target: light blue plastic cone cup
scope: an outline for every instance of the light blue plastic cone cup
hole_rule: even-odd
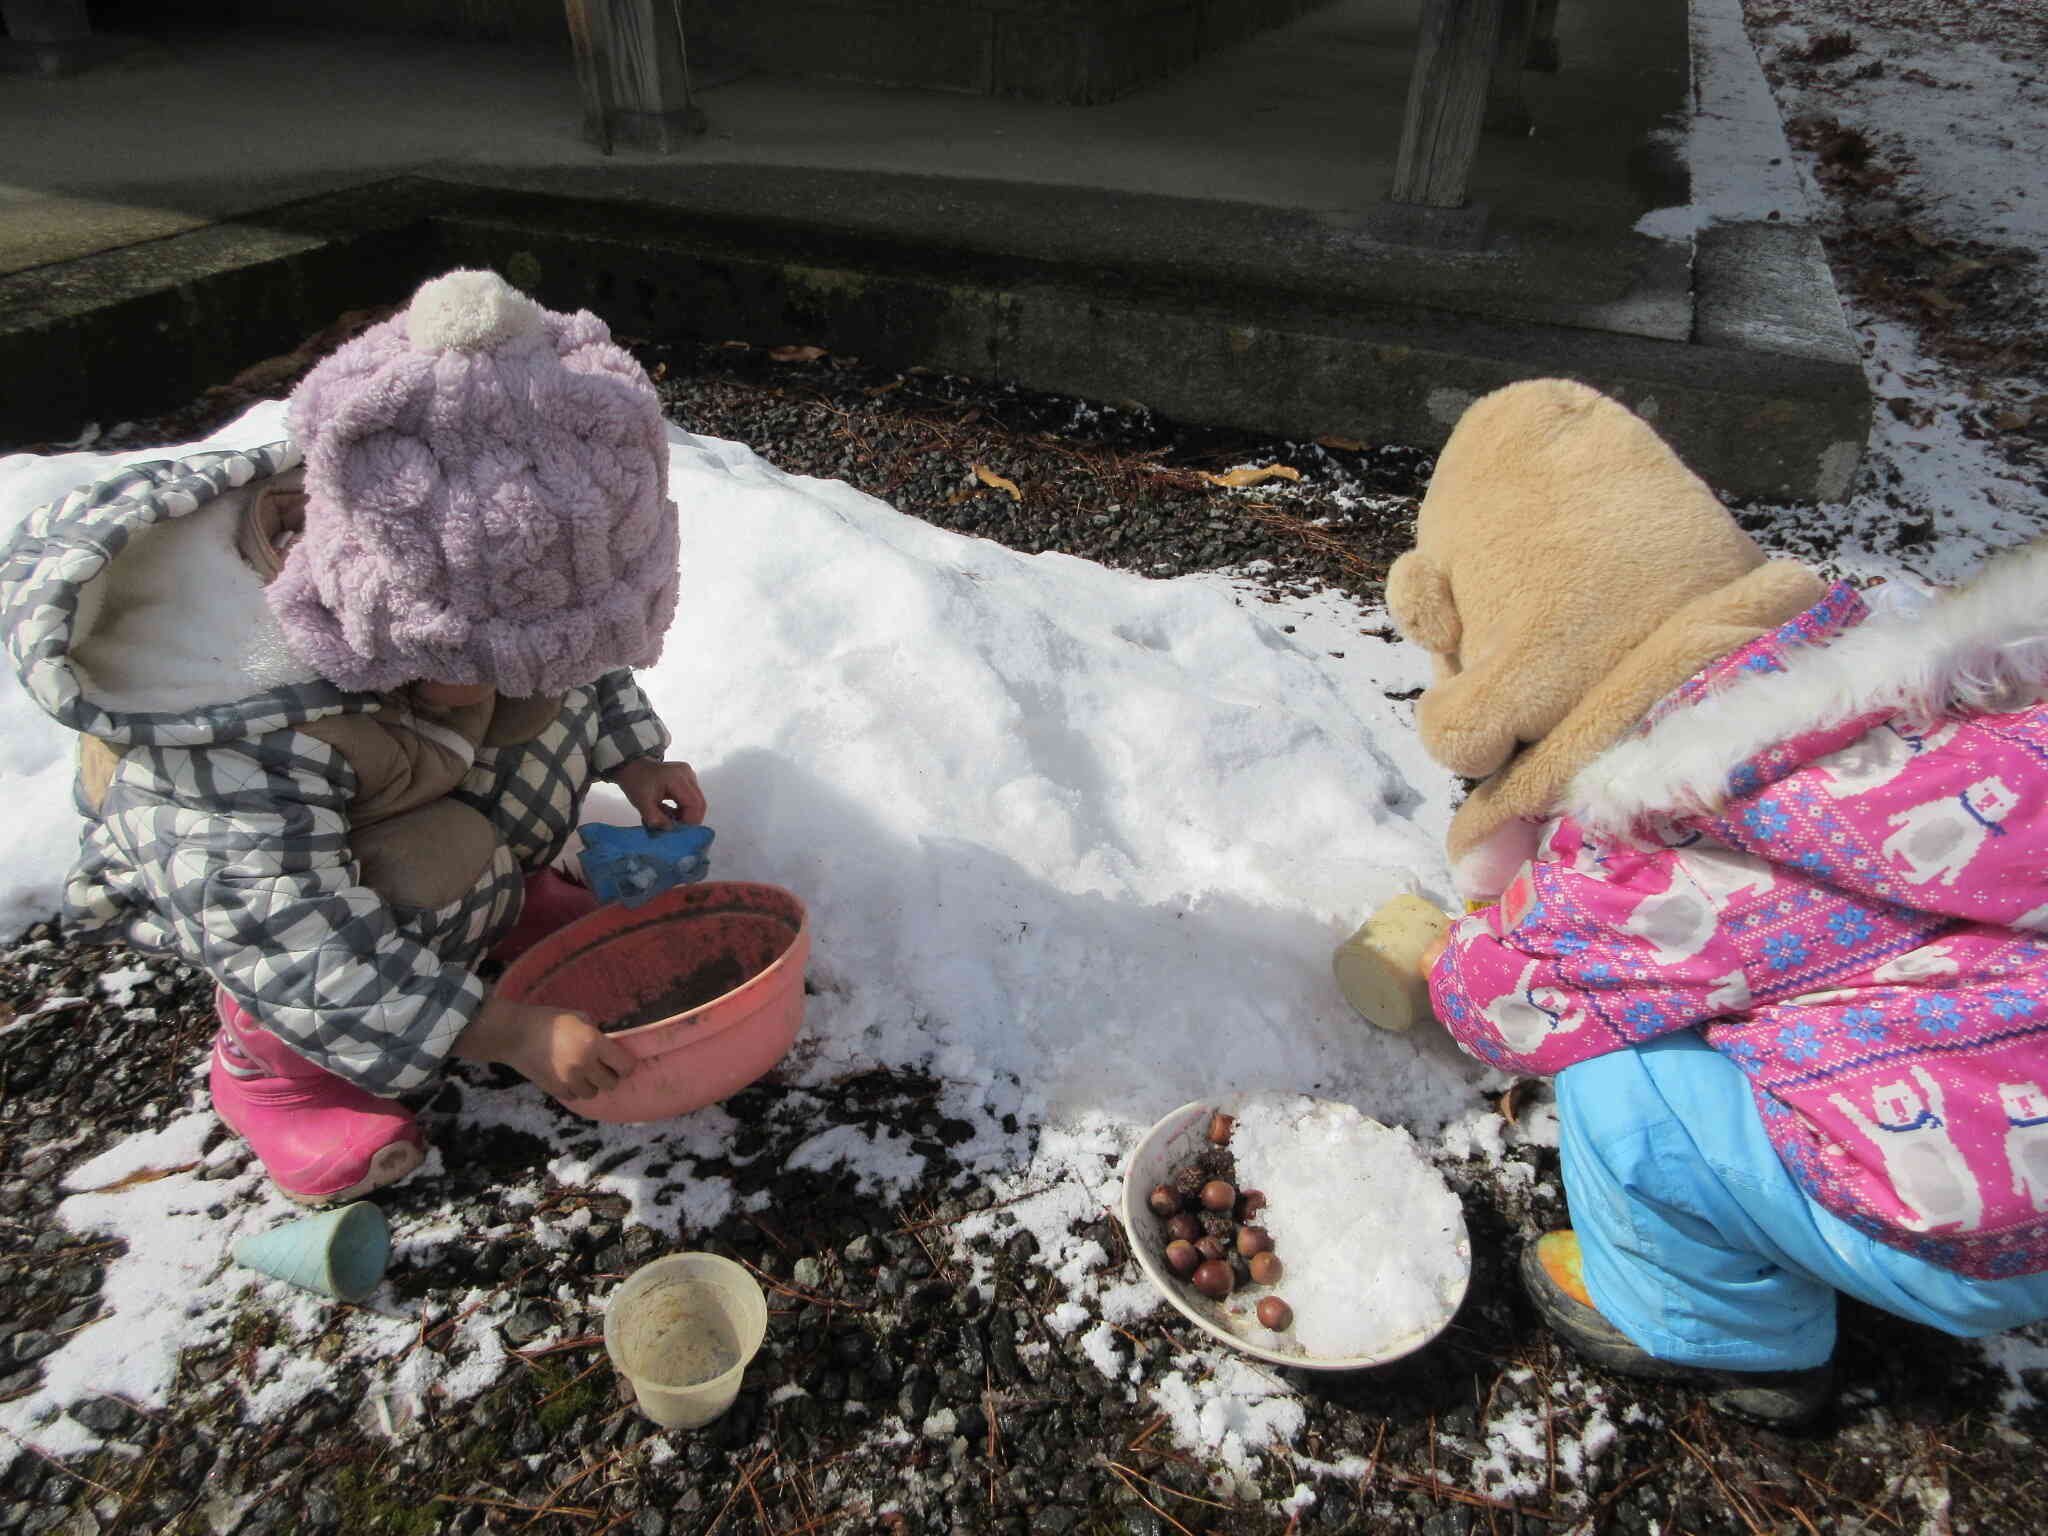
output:
[[[390,1260],[390,1230],[380,1208],[370,1201],[360,1201],[240,1239],[232,1250],[237,1263],[293,1285],[331,1298],[353,1302],[362,1300],[376,1289]]]

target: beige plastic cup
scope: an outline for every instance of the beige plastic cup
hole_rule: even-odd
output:
[[[660,1258],[635,1271],[612,1293],[605,1312],[604,1337],[608,1355],[645,1417],[664,1428],[695,1428],[714,1420],[732,1406],[747,1368],[766,1334],[767,1308],[761,1288],[742,1266],[715,1255],[690,1252]]]
[[[1359,1015],[1382,1029],[1402,1033],[1432,1015],[1428,984],[1418,966],[1428,946],[1449,932],[1453,918],[1416,894],[1402,894],[1391,899],[1333,952],[1333,969],[1340,992]]]

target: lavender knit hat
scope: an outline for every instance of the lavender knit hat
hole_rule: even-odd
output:
[[[288,402],[288,429],[305,452],[306,525],[267,596],[298,659],[347,690],[382,691],[418,680],[491,685],[511,697],[560,692],[616,668],[656,661],[678,597],[678,522],[667,492],[667,446],[653,384],[593,314],[549,312],[489,271],[455,271],[422,285],[407,310],[349,342],[307,375]]]

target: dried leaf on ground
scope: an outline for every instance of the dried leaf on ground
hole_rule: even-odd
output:
[[[1516,1080],[1502,1096],[1499,1102],[1499,1110],[1504,1119],[1511,1125],[1517,1124],[1522,1113],[1535,1101],[1535,1097],[1541,1086],[1541,1079],[1524,1078]]]
[[[189,1162],[184,1164],[161,1168],[147,1168],[136,1170],[110,1183],[80,1192],[90,1194],[112,1194],[159,1181],[165,1178],[190,1171],[198,1166],[198,1162]]]
[[[1015,483],[980,463],[975,463],[971,467],[976,477],[986,486],[1007,493],[1013,500],[1021,502],[1023,498],[1021,492]]]
[[[1200,478],[1213,484],[1227,488],[1242,488],[1262,483],[1275,477],[1298,482],[1301,478],[1300,471],[1290,466],[1274,464],[1261,467],[1246,465],[1229,470],[1220,475],[1203,472]]]
[[[813,345],[787,345],[771,349],[768,355],[773,360],[779,362],[808,362],[815,361],[826,356],[826,348]]]

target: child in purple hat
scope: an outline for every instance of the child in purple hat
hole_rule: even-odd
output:
[[[406,1175],[425,1152],[420,1127],[395,1096],[427,1084],[450,1057],[511,1065],[559,1099],[586,1097],[631,1072],[634,1058],[576,1012],[497,1000],[478,972],[596,904],[553,869],[595,780],[616,782],[651,828],[702,821],[706,800],[629,671],[655,662],[678,597],[678,530],[659,405],[650,380],[593,315],[550,313],[490,272],[456,271],[423,285],[406,310],[346,345],[308,374],[288,405],[289,441],[136,466],[31,514],[0,565],[0,624],[25,685],[46,710],[82,734],[77,802],[88,819],[64,904],[73,932],[176,953],[215,976],[220,1023],[210,1071],[214,1104],[291,1198],[314,1205],[345,1201]]]

